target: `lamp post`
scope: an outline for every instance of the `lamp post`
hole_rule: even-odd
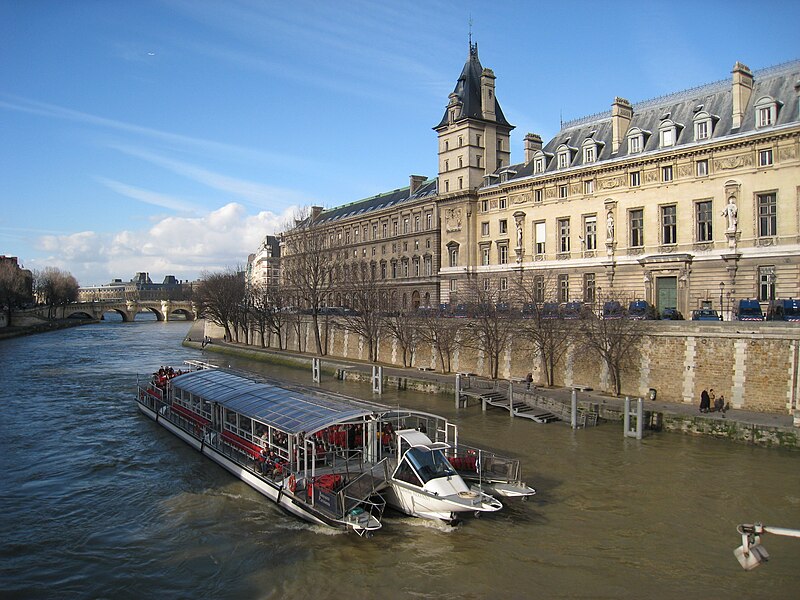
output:
[[[723,318],[723,295],[725,284],[722,280],[719,284],[720,295],[719,296],[719,307],[721,319]]]
[[[769,294],[770,303],[771,305],[775,298],[775,286],[776,276],[774,272],[770,272],[768,275],[769,287]]]

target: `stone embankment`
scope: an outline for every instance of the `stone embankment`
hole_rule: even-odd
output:
[[[0,340],[52,331],[79,326],[81,325],[95,323],[96,321],[85,319],[61,319],[63,320],[49,321],[34,325],[22,326],[13,326],[0,328]]]
[[[645,421],[662,431],[707,436],[761,446],[800,449],[800,428],[794,427],[792,416],[787,414],[774,414],[736,409],[729,410],[724,413],[700,413],[696,404],[668,402],[645,399]],[[260,361],[308,370],[310,379],[312,355],[224,342],[216,337],[207,345],[203,345],[204,331],[202,322],[196,322],[183,345],[212,352],[239,356]],[[439,373],[428,369],[405,368],[384,365],[383,387],[441,394],[444,402],[455,397],[455,375]],[[596,412],[603,421],[622,424],[624,400],[590,389],[581,389],[578,393],[578,404],[584,410]],[[327,376],[367,383],[371,380],[371,364],[363,361],[326,356],[321,359],[321,372]],[[554,388],[537,388],[536,393],[567,404],[573,389],[566,387]],[[526,393],[526,383],[520,379],[511,379],[504,383],[512,386],[514,394]],[[543,426],[532,423],[532,427]]]

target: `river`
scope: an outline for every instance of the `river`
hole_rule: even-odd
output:
[[[800,584],[800,540],[767,535],[763,541],[773,558],[752,572],[743,571],[731,552],[740,542],[735,525],[760,520],[769,525],[800,528],[800,453],[675,434],[658,434],[640,441],[623,438],[620,424],[575,431],[559,424],[538,425],[497,410],[484,414],[476,407],[456,412],[449,397],[390,391],[381,402],[427,409],[455,419],[462,440],[522,457],[524,479],[539,491],[530,502],[508,501],[504,510],[454,528],[386,513],[383,527],[371,540],[312,526],[285,513],[138,412],[133,399],[137,376],[204,354],[179,345],[191,325],[185,322],[156,323],[139,316],[134,323],[108,322],[0,342],[0,468],[0,596],[4,598],[384,598],[796,598]],[[309,384],[310,372],[272,367],[205,353],[207,359]],[[367,386],[328,380],[324,386],[364,397],[372,397]]]

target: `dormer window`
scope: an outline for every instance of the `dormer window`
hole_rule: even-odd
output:
[[[596,148],[593,144],[584,148],[584,155],[583,159],[584,163],[590,163],[595,162],[596,158]]]
[[[630,130],[627,136],[629,154],[633,154],[642,152],[644,148],[646,135],[649,136],[649,132],[642,130],[637,127]]]
[[[559,169],[563,169],[569,167],[572,161],[574,154],[572,153],[577,152],[577,148],[573,148],[565,144],[561,144],[556,151],[557,161],[557,165]]]
[[[666,147],[670,147],[675,146],[681,126],[670,119],[666,118],[661,123],[659,127],[659,146],[663,148]]]
[[[547,167],[547,157],[542,150],[539,150],[533,154],[533,174],[539,174],[544,173]]]
[[[776,121],[779,104],[776,100],[769,96],[765,96],[758,100],[758,101],[755,105],[756,127],[760,128],[774,125]]]

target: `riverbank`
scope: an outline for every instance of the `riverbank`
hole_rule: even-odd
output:
[[[655,423],[660,431],[706,436],[759,446],[787,448],[800,450],[800,428],[794,427],[792,416],[733,409],[720,413],[700,413],[697,405],[644,400],[645,423]],[[215,353],[232,355],[283,366],[308,370],[311,378],[312,355],[270,348],[262,348],[214,339],[204,346],[202,322],[195,323],[182,345]],[[444,374],[433,371],[383,365],[384,387],[442,395],[455,401],[455,374]],[[603,421],[621,426],[624,416],[624,398],[618,398],[593,390],[580,390],[578,394],[578,404],[582,408],[596,412]],[[371,381],[372,363],[322,356],[320,367],[321,375],[367,382]],[[572,388],[537,388],[536,393],[559,402],[568,403],[572,392]],[[510,383],[514,394],[526,393],[526,383],[518,381]],[[464,410],[482,410],[474,406]],[[531,427],[544,426],[531,422]]]
[[[96,323],[96,321],[88,319],[59,319],[61,320],[50,321],[35,325],[23,326],[11,326],[0,329],[0,340],[13,338],[75,327],[88,324]]]

